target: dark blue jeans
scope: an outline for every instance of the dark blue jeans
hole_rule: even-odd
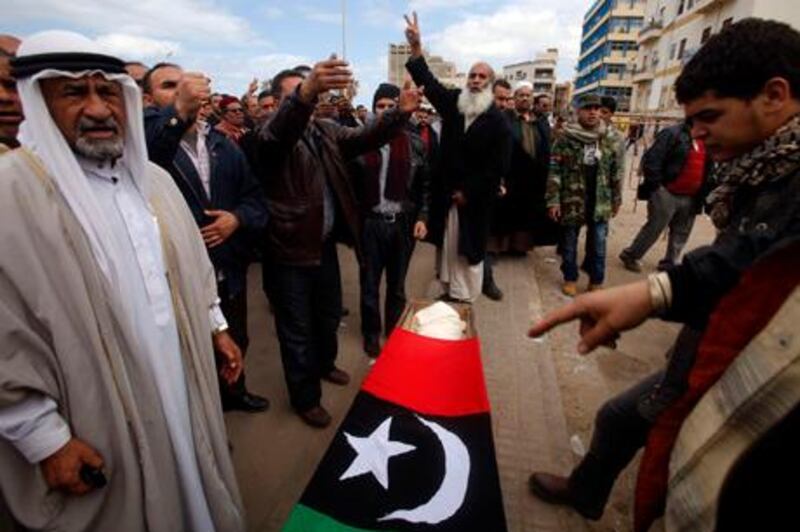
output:
[[[585,269],[589,275],[591,284],[603,284],[605,275],[606,247],[606,239],[608,231],[608,222],[588,222],[587,227],[587,232],[585,252],[586,254]],[[581,226],[565,225],[562,228],[562,239],[561,244],[562,264],[561,268],[565,282],[575,282],[578,278],[577,252],[578,238]]]
[[[320,404],[321,394],[320,378],[333,370],[338,348],[337,333],[342,311],[342,297],[339,265],[335,242],[330,240],[323,244],[321,263],[317,266],[296,266],[268,263],[264,267],[264,286],[273,305],[276,328],[279,341],[285,378],[292,407],[300,413]]]

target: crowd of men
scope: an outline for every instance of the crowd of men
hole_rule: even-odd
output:
[[[265,411],[270,401],[248,391],[242,364],[248,346],[247,266],[260,260],[264,291],[273,311],[290,406],[307,425],[324,429],[332,420],[322,401],[321,379],[345,386],[351,377],[337,366],[337,330],[344,313],[337,243],[347,243],[359,261],[361,329],[365,354],[377,357],[406,305],[405,280],[417,240],[437,246],[436,272],[445,301],[470,304],[482,294],[501,301],[492,266],[500,255],[523,256],[535,246],[558,245],[563,276],[562,292],[576,300],[532,327],[532,336],[577,317],[582,321],[579,351],[585,354],[652,316],[684,323],[664,369],[608,403],[599,411],[590,451],[568,478],[541,472],[531,475],[530,490],[545,501],[569,505],[591,520],[601,516],[615,478],[640,448],[651,443],[668,414],[686,419],[685,396],[698,388],[693,372],[721,349],[731,351],[725,369],[786,305],[797,315],[796,266],[800,125],[800,34],[786,25],[760,20],[741,21],[709,40],[684,69],[675,86],[687,120],[659,132],[643,159],[639,198],[648,202],[648,222],[619,257],[626,268],[641,272],[640,260],[667,227],[670,241],[658,272],[637,283],[604,290],[608,225],[620,210],[627,141],[614,122],[615,100],[590,94],[577,99],[573,121],[553,126],[549,95],[535,95],[530,83],[508,84],[484,61],[472,65],[464,89],[447,88],[427,69],[417,14],[406,18],[411,85],[380,84],[368,110],[343,98],[353,81],[348,64],[336,57],[277,73],[262,93],[255,80],[242,97],[212,93],[208,77],[166,62],[149,67],[105,55],[92,40],[70,32],[43,32],[23,40],[0,36],[0,317],[0,492],[15,521],[26,529],[101,530],[243,530],[244,515],[228,449],[222,410]],[[664,505],[663,455],[650,461],[641,522],[648,524]],[[715,242],[680,257],[696,216],[705,206],[720,231]],[[773,427],[797,431],[780,423],[798,404],[790,401],[762,414],[775,422],[748,432],[752,442]],[[734,519],[747,482],[760,476],[754,467],[744,471],[724,506],[726,519]],[[720,311],[747,333],[731,346]],[[578,265],[580,228],[586,227],[584,260]],[[588,275],[587,294],[578,295],[580,269]],[[741,312],[742,297],[758,312]],[[86,496],[103,486],[103,497]],[[379,303],[385,273],[385,303]]]

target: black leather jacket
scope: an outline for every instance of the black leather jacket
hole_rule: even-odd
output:
[[[644,179],[642,188],[650,194],[662,186],[675,180],[681,173],[691,148],[692,141],[688,125],[682,123],[662,130],[658,133],[653,143],[642,157],[641,168]],[[707,156],[703,181],[704,185],[697,196],[698,200],[698,211],[702,205],[702,201],[709,191],[709,185],[712,177],[713,163]]]
[[[778,243],[800,235],[800,169],[778,180],[766,181],[757,187],[742,185],[734,197],[731,220],[727,227],[720,232],[713,244],[696,249],[684,256],[681,264],[668,271],[672,285],[673,295],[672,306],[665,319],[686,323],[698,329],[702,328],[719,299],[737,283],[742,272]]]

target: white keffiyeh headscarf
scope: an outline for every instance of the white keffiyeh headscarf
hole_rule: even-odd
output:
[[[121,61],[103,54],[97,44],[80,34],[64,31],[45,31],[26,38],[19,47],[17,59],[28,67],[17,80],[19,94],[25,114],[25,119],[21,126],[20,138],[22,145],[34,152],[42,161],[83,228],[91,245],[95,259],[112,286],[125,293],[126,276],[118,274],[113,258],[120,256],[98,203],[78,160],[51,116],[41,90],[39,80],[60,77],[80,78],[100,73],[108,80],[118,82],[122,86],[127,120],[124,135],[124,149],[121,161],[129,171],[138,190],[147,202],[149,189],[147,168],[148,161],[144,131],[141,92],[130,76],[120,72]],[[103,69],[103,60],[109,61],[115,68]],[[36,63],[43,67],[37,71]],[[87,68],[80,71],[81,65]]]

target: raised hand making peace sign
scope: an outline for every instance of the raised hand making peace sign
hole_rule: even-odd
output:
[[[406,39],[411,48],[411,53],[413,57],[418,57],[422,55],[421,35],[419,27],[417,12],[413,11],[410,19],[408,15],[403,15],[407,25],[405,32]]]

